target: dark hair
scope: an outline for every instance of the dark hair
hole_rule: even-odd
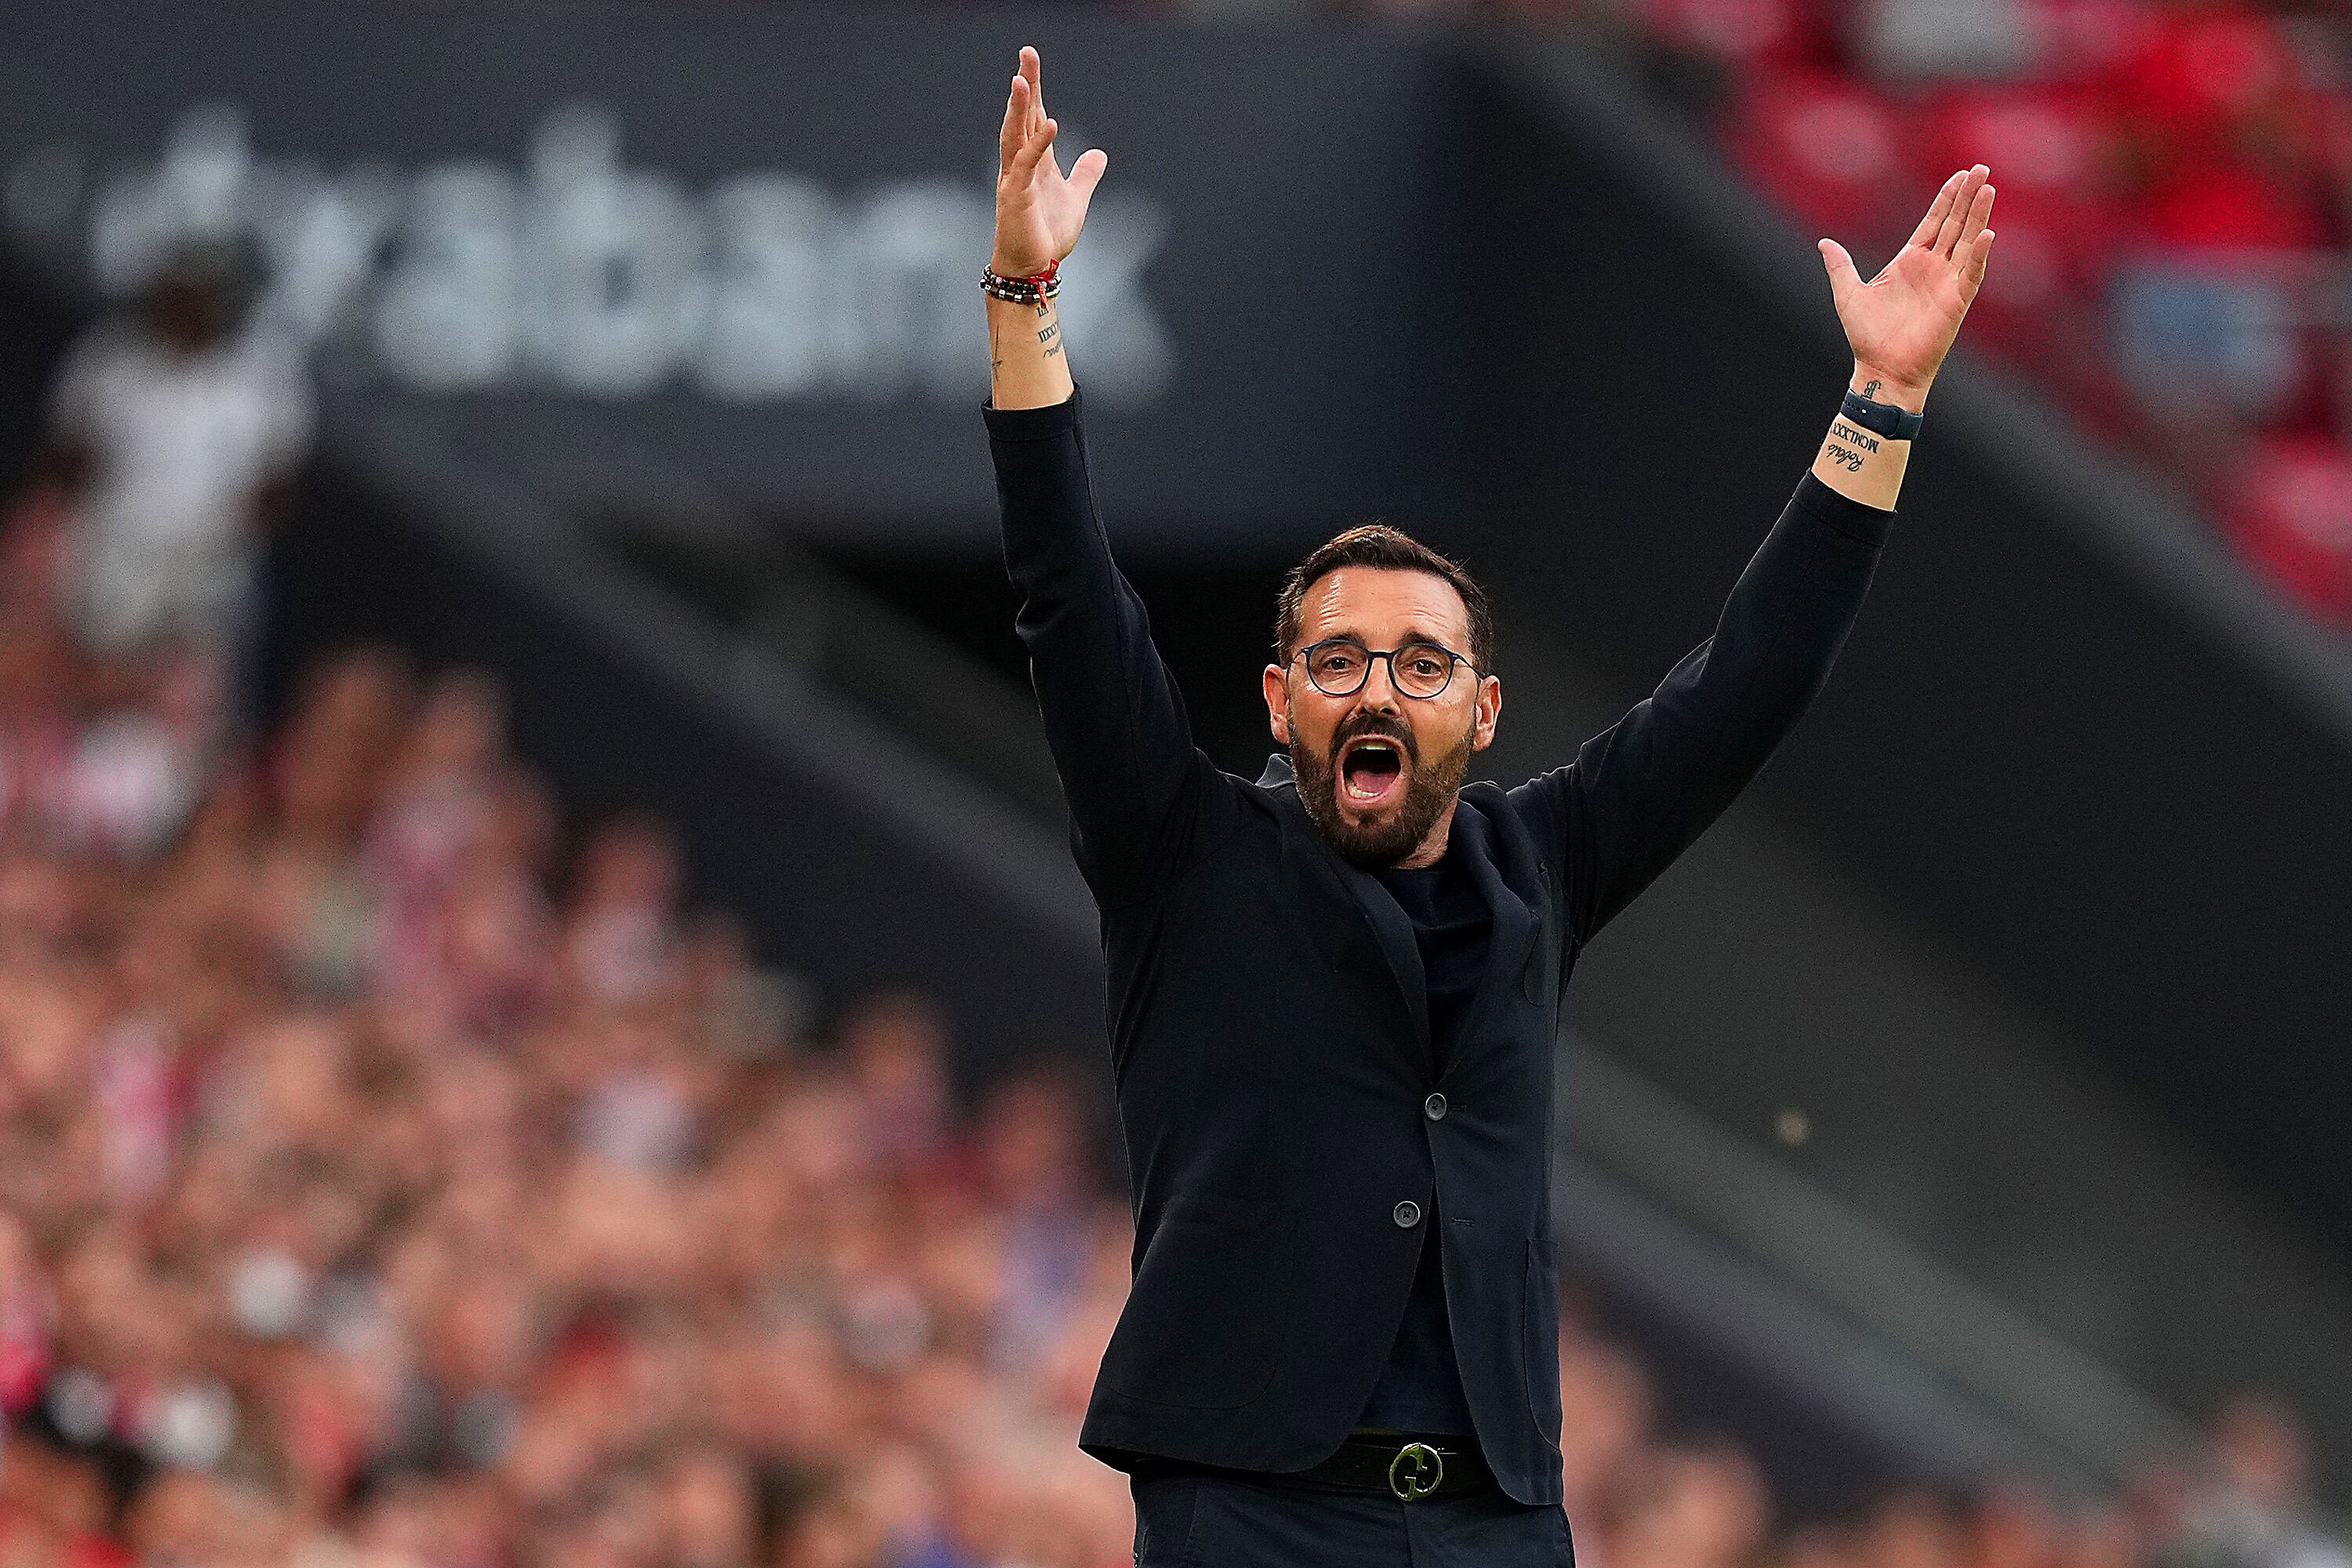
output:
[[[1460,564],[1390,525],[1371,524],[1347,530],[1316,549],[1288,573],[1278,594],[1275,644],[1277,660],[1286,667],[1295,653],[1302,629],[1304,599],[1309,587],[1330,571],[1350,566],[1420,571],[1446,581],[1461,596],[1468,615],[1471,647],[1465,651],[1478,675],[1491,674],[1495,636],[1489,606],[1482,589]]]

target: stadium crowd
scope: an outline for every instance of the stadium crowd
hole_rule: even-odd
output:
[[[1135,1545],[1127,1480],[1076,1449],[1084,1405],[1129,1283],[1133,1230],[1113,1174],[1096,1163],[1102,1086],[1073,1064],[1044,1058],[960,1090],[942,1015],[918,994],[815,1001],[803,980],[761,965],[738,924],[686,902],[677,849],[658,818],[626,813],[577,825],[511,749],[496,681],[362,647],[313,668],[274,725],[254,721],[252,556],[310,424],[297,372],[240,334],[226,259],[195,256],[68,356],[47,465],[0,520],[0,1568],[1118,1568]],[[1564,1310],[1561,1361],[1568,1510],[1586,1568],[2346,1568],[2312,1520],[2305,1440],[2282,1405],[2248,1396],[2222,1409],[2207,1453],[2158,1457],[2134,1487],[2093,1510],[2063,1507],[2021,1481],[1965,1497],[1907,1488],[1833,1521],[1783,1521],[1751,1455],[1664,1410],[1646,1371],[1580,1297]]]
[[[420,672],[377,647],[317,667],[274,727],[242,728],[216,649],[170,637],[127,652],[78,637],[69,583],[79,495],[50,482],[21,492],[0,530],[0,1568],[1118,1568],[1134,1549],[1126,1479],[1076,1450],[1083,1405],[1129,1281],[1130,1217],[1109,1175],[1090,1160],[1100,1086],[1053,1059],[1011,1068],[974,1096],[956,1089],[941,1016],[918,994],[873,994],[823,1014],[794,976],[761,967],[727,916],[684,904],[677,852],[658,820],[623,813],[572,831],[549,788],[509,751],[499,687],[476,671]],[[2250,1398],[2225,1410],[2210,1453],[2168,1457],[2123,1496],[2083,1512],[2017,1483],[1967,1498],[1906,1489],[1840,1521],[1780,1521],[1754,1458],[1723,1436],[1682,1431],[1635,1358],[1571,1300],[1561,1351],[1568,1509],[1587,1568],[2326,1568],[2347,1562],[2309,1524],[2303,1441],[2284,1409]]]

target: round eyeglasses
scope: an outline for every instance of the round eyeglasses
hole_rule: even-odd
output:
[[[1308,678],[1317,689],[1330,696],[1350,696],[1364,687],[1373,660],[1387,659],[1391,682],[1402,694],[1424,700],[1441,695],[1450,684],[1455,664],[1470,665],[1470,659],[1433,641],[1412,641],[1392,650],[1373,650],[1353,637],[1337,637],[1306,646],[1297,657],[1304,658]]]

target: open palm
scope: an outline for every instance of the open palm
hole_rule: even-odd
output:
[[[1837,310],[1857,363],[1898,387],[1923,390],[1933,379],[1956,338],[1963,318],[1980,288],[1995,234],[1987,226],[1995,197],[1987,165],[1979,164],[1950,176],[1908,242],[1874,279],[1864,283],[1846,250],[1832,238],[1820,241]]]
[[[1041,60],[1035,48],[1024,46],[1020,52],[1020,71],[1012,80],[1001,136],[994,250],[991,268],[1003,276],[1030,276],[1066,256],[1077,240],[1092,195],[1107,165],[1108,154],[1098,148],[1082,153],[1066,178],[1050,149],[1058,127],[1042,110]]]

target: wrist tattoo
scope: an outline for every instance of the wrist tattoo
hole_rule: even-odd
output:
[[[1882,384],[1881,379],[1874,378],[1867,382],[1860,395],[1867,399],[1874,399],[1877,392]]]
[[[1839,420],[1833,419],[1832,433],[1835,437],[1874,452],[1879,450],[1879,440],[1873,436],[1853,427]]]

